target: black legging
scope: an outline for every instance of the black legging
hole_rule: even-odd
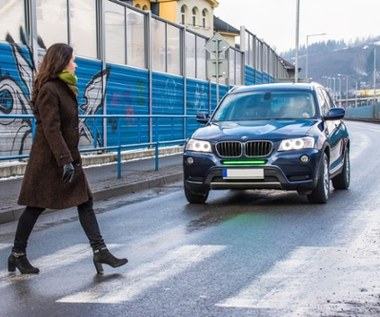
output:
[[[15,236],[14,245],[11,251],[18,253],[26,253],[27,246],[29,237],[38,218],[45,209],[46,208],[33,207],[27,206],[22,214],[19,218]],[[94,213],[92,200],[89,201],[77,206],[80,223],[88,239],[93,250],[97,250],[106,246],[102,237],[95,213]]]

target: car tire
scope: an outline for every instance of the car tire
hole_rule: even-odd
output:
[[[350,162],[349,149],[347,149],[345,153],[344,160],[343,168],[341,173],[332,179],[332,183],[334,188],[337,189],[348,189],[348,188],[350,184]]]
[[[209,194],[209,190],[208,190],[201,192],[196,192],[196,193],[189,188],[185,182],[184,187],[185,197],[189,203],[200,204],[201,204],[205,203],[207,199]]]
[[[326,203],[329,197],[330,184],[329,167],[329,161],[328,157],[326,153],[324,153],[322,158],[321,165],[319,168],[319,174],[317,182],[317,185],[313,191],[307,196],[310,203]]]

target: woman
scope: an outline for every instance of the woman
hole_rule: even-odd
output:
[[[51,46],[47,51],[43,59],[34,82],[31,102],[36,120],[36,131],[24,177],[18,201],[19,205],[26,205],[24,212],[19,219],[12,251],[8,259],[8,270],[13,273],[16,268],[23,274],[39,274],[39,269],[31,265],[26,256],[27,243],[31,232],[39,216],[46,208],[55,209],[62,209],[77,206],[80,223],[89,240],[94,253],[93,260],[96,269],[99,274],[103,273],[102,263],[117,267],[127,263],[127,259],[118,259],[109,252],[103,240],[93,208],[92,195],[85,175],[81,165],[81,159],[78,145],[80,136],[78,127],[79,123],[77,97],[78,93],[77,80],[75,73],[76,65],[72,47],[66,44],[57,43]]]

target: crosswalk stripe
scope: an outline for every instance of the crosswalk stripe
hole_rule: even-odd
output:
[[[154,262],[144,264],[125,274],[124,277],[95,286],[91,289],[66,296],[58,300],[58,302],[65,303],[111,303],[115,304],[130,301],[138,296],[148,289],[167,279],[180,273],[203,261],[217,253],[225,249],[225,246],[215,245],[188,245],[177,248],[168,253],[160,259]]]
[[[241,290],[238,294],[216,304],[216,306],[223,307],[246,308],[281,308],[286,306],[290,298],[302,290],[302,281],[303,275],[303,271],[306,263],[312,263],[312,258],[317,256],[321,248],[307,247],[302,247],[297,249],[285,260],[277,262],[272,269],[259,277],[246,287]],[[282,292],[284,287],[286,287],[286,292]]]
[[[358,282],[378,280],[379,264],[377,254],[378,246],[375,242],[379,235],[380,221],[377,214],[363,211],[363,216],[367,221],[367,225],[359,230],[356,237],[347,244],[347,240],[339,240],[338,246],[316,247],[300,247],[296,249],[285,259],[276,263],[270,270],[254,279],[249,285],[243,288],[237,293],[228,298],[218,302],[215,306],[233,308],[291,309],[289,316],[306,316],[310,310],[318,308],[314,305],[325,305],[329,299],[331,287],[335,303],[342,303],[342,311],[350,300],[354,302],[363,297],[362,302],[370,302],[372,298],[363,296],[362,288],[358,286]],[[315,298],[319,298],[317,304]]]
[[[12,246],[12,244],[8,243],[0,243],[0,250],[10,249],[9,250],[9,252]]]
[[[78,262],[86,258],[92,257],[92,253],[91,249],[88,244],[78,244],[59,250],[51,254],[37,258],[32,263],[37,267],[43,267],[42,273],[48,273],[60,267],[70,265],[74,263]],[[9,285],[9,284],[16,283],[19,281],[29,279],[33,277],[33,275],[22,275],[10,276],[7,270],[0,270],[0,289]],[[120,245],[114,244],[110,244],[109,247],[116,248]]]

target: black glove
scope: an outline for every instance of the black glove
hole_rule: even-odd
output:
[[[62,178],[63,182],[67,182],[70,183],[74,180],[75,172],[73,164],[71,162],[66,164],[63,167],[63,173]]]

